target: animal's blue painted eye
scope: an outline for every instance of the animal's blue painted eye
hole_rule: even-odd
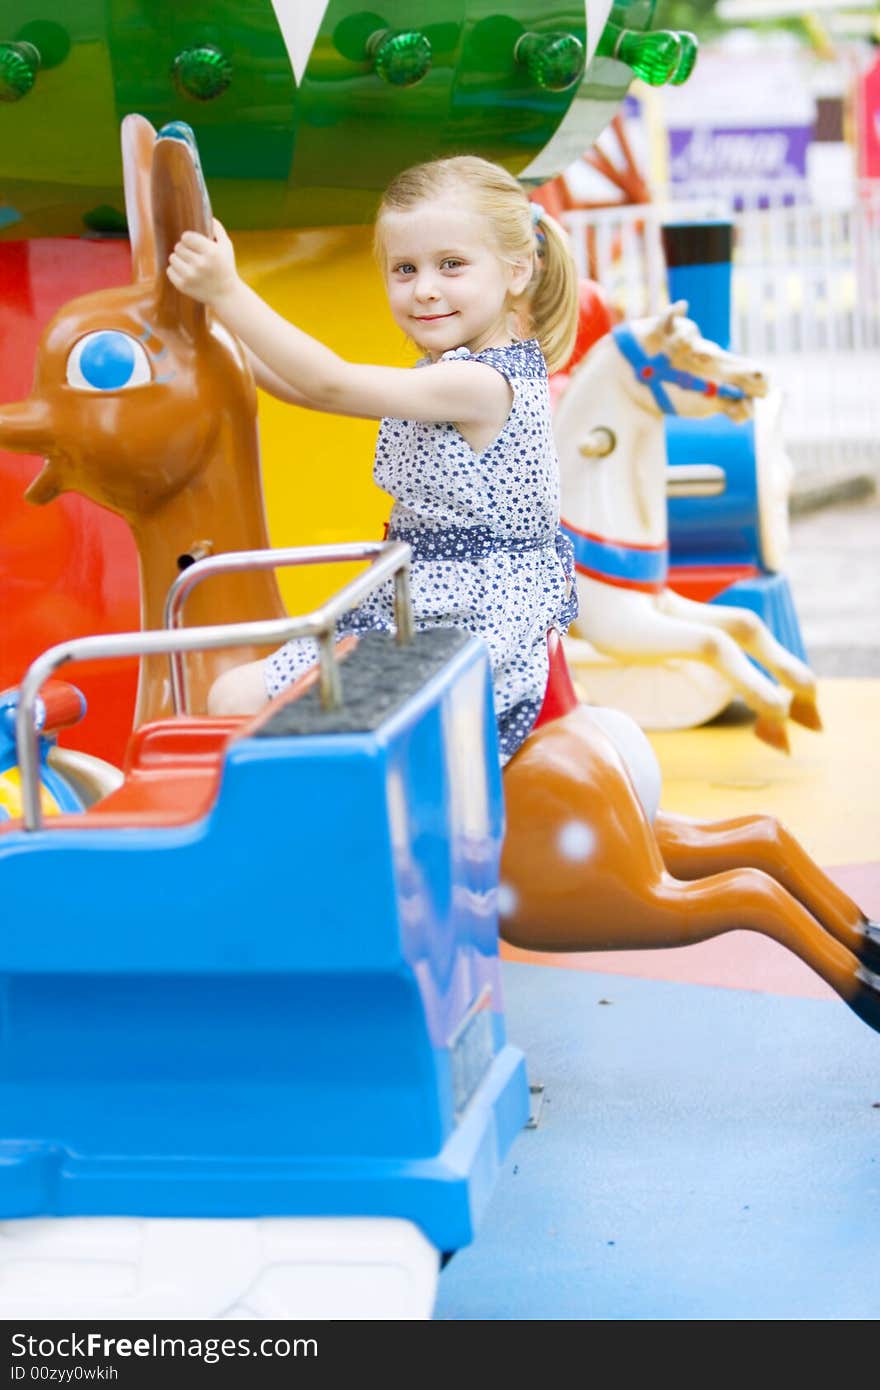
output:
[[[67,364],[67,381],[74,388],[87,391],[110,392],[144,384],[153,380],[148,356],[140,342],[120,330],[106,330],[89,334],[76,343],[69,356]]]

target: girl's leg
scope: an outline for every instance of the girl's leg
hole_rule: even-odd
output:
[[[207,704],[208,714],[217,716],[253,715],[259,712],[273,696],[286,689],[291,691],[291,698],[299,698],[318,678],[318,649],[314,639],[294,639],[265,661],[256,661],[231,668],[218,677],[209,691]],[[336,641],[336,660],[344,659],[357,643],[356,635],[349,633]]]
[[[259,660],[228,669],[217,678],[209,691],[207,703],[208,715],[215,716],[252,715],[262,709],[269,699],[265,678],[265,661]]]

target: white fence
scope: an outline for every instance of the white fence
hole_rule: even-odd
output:
[[[730,215],[735,227],[732,287],[731,338],[733,349],[758,360],[786,395],[785,433],[795,467],[807,485],[812,474],[826,478],[868,471],[880,478],[880,183],[861,184],[850,207],[826,209],[788,199],[788,190],[777,190],[775,206],[769,206],[766,191],[735,213],[714,199],[664,209],[651,205],[565,214],[581,272],[597,279],[627,319],[657,312],[668,301],[660,230],[664,217]]]

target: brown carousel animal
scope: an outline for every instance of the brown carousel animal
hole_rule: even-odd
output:
[[[165,597],[182,564],[202,555],[269,545],[260,471],[256,389],[240,343],[200,305],[176,292],[164,274],[168,255],[183,229],[209,229],[212,221],[203,183],[185,143],[173,137],[158,141],[148,121],[135,115],[122,122],[122,144],[126,205],[132,245],[132,285],[74,299],[51,321],[42,338],[33,390],[29,399],[3,407],[0,434],[6,450],[45,455],[44,467],[27,490],[27,500],[44,506],[65,490],[77,491],[123,517],[133,532],[139,559],[142,628],[162,628]],[[276,579],[270,570],[219,578],[195,596],[187,617],[194,626],[221,612],[228,622],[286,616]],[[141,664],[135,724],[169,714],[171,709],[166,662],[152,657]],[[193,701],[200,704],[220,671],[250,656],[241,650],[231,654],[206,652],[191,659],[189,678]]]

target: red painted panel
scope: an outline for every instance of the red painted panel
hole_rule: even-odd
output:
[[[102,632],[135,629],[139,626],[139,595],[136,553],[126,525],[119,519],[82,497],[68,494],[41,508],[24,503],[23,492],[39,470],[39,459],[0,451],[0,602],[4,618],[0,628],[0,689],[18,683],[28,664],[50,645],[73,637]],[[40,335],[55,312],[72,297],[130,281],[128,242],[57,239],[0,243],[0,403],[23,399],[30,391]],[[120,763],[131,727],[136,679],[136,662],[128,661],[62,668],[61,675],[83,689],[90,708],[84,720],[62,737],[62,742]]]

